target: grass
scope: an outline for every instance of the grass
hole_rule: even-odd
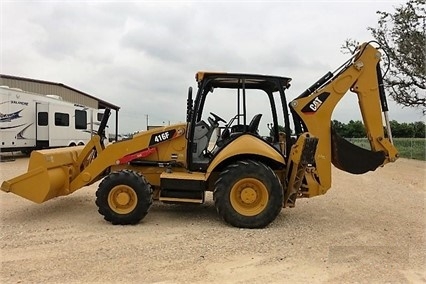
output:
[[[394,138],[393,140],[395,146],[399,152],[400,157],[406,158],[426,161],[426,138]],[[367,138],[348,138],[348,140],[358,146],[368,149],[370,149],[370,146],[368,142]]]

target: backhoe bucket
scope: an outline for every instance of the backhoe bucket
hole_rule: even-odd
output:
[[[384,164],[386,157],[383,151],[374,152],[357,146],[351,143],[338,135],[332,128],[331,132],[332,152],[332,162],[335,167],[341,170],[354,174],[362,174],[367,172],[376,170],[380,166]]]
[[[57,196],[61,196],[70,194],[69,186],[70,182],[76,175],[79,170],[75,168],[77,158],[84,146],[73,147],[34,151],[31,154],[28,167],[28,172],[24,174],[3,182],[1,186],[1,190],[13,193],[36,203],[42,203]]]

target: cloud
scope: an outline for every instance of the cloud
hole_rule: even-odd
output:
[[[156,123],[181,121],[185,119],[186,95],[189,86],[196,87],[194,76],[198,70],[274,74],[293,78],[292,86],[287,93],[290,99],[297,96],[325,73],[333,70],[345,61],[347,56],[340,53],[340,47],[346,38],[353,38],[362,42],[372,38],[366,27],[377,25],[377,10],[392,11],[393,6],[401,5],[401,1],[378,2],[348,1],[339,2],[309,1],[265,1],[261,2],[239,1],[196,2],[150,1],[100,2],[96,1],[36,2],[9,1],[1,4],[1,73],[64,83],[122,107],[120,114],[120,128],[123,133],[145,128],[145,115],[149,115]],[[357,102],[342,103],[342,111],[336,110],[335,117],[340,120],[359,119]],[[412,111],[396,109],[401,120],[419,119]]]

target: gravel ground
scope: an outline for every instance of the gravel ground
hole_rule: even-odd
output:
[[[94,204],[96,185],[85,188],[69,196],[58,198],[40,205],[32,203],[12,194],[0,193],[0,225],[1,268],[0,283],[238,283],[426,283],[425,206],[425,196],[426,162],[402,159],[394,163],[359,177],[333,169],[333,187],[326,195],[297,201],[296,208],[283,210],[276,220],[265,229],[254,230],[233,228],[218,219],[210,193],[205,204],[196,206],[170,205],[154,203],[148,215],[140,224],[132,226],[113,226],[103,220]],[[19,158],[14,161],[0,163],[0,181],[8,179],[26,171],[28,158]]]

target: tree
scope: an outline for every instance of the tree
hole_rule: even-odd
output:
[[[390,123],[393,137],[398,138],[426,138],[426,127],[425,122],[421,121],[414,122],[408,123],[400,123],[394,120],[393,119]]]
[[[391,120],[390,123],[393,137],[398,138],[426,138],[426,126],[425,122],[421,121],[414,122],[408,123],[400,123],[395,120]],[[331,124],[333,128],[341,137],[348,138],[362,138],[366,137],[366,131],[364,126],[362,122],[358,120],[356,121],[350,120],[348,124],[346,124],[336,120],[332,120]]]
[[[413,129],[414,128],[407,123],[400,123],[394,120],[393,119],[390,123],[393,137],[397,138],[401,138],[414,137]]]
[[[268,127],[270,131],[269,134],[272,138],[274,135],[274,130],[272,122],[271,124],[268,124]],[[280,132],[284,132],[285,134],[285,127],[281,125],[278,125],[278,131]],[[293,132],[292,129],[291,132]]]
[[[415,139],[416,138],[426,138],[426,126],[425,122],[421,121],[420,121],[412,123],[412,125]]]
[[[347,136],[345,131],[346,125],[343,123],[337,120],[332,120],[331,125],[331,126],[337,134],[343,137]]]
[[[368,29],[383,50],[386,55],[383,60],[388,69],[388,74],[384,78],[385,86],[390,95],[397,103],[407,107],[413,107],[420,108],[425,115],[426,113],[426,7],[426,0],[409,0],[406,4],[396,8],[394,13],[376,11],[379,16],[378,25],[376,28],[368,27]],[[355,40],[347,40],[341,49],[352,51],[355,44]]]
[[[348,124],[346,126],[345,137],[357,138],[361,138],[366,137],[366,134],[364,126],[362,122],[358,120],[356,121],[350,120]]]
[[[426,45],[426,10],[425,8],[426,0],[410,0],[403,6],[396,8],[394,14],[378,11],[379,19],[377,28],[369,28],[373,36],[379,43],[385,52],[389,57],[389,75],[384,80],[390,90],[390,94],[396,102],[405,106],[409,106],[420,107],[425,115],[426,113],[426,53],[425,49]]]

